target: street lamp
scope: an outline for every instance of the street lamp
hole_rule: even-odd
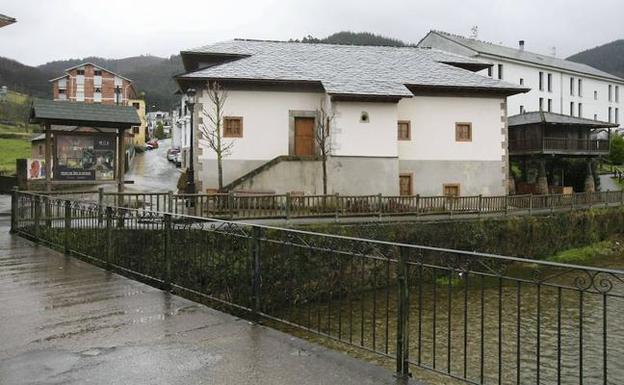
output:
[[[189,166],[187,172],[187,181],[186,192],[193,195],[196,191],[195,179],[194,170],[194,146],[193,142],[194,132],[194,111],[196,90],[193,88],[189,88],[186,93],[187,97],[186,104],[190,113],[190,159]]]

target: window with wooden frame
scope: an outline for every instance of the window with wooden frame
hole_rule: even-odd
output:
[[[397,122],[398,132],[398,140],[407,141],[411,140],[411,122],[408,120],[401,120]]]
[[[443,195],[447,197],[459,197],[460,195],[460,185],[458,184],[444,184],[443,187]]]
[[[461,142],[471,142],[472,140],[472,123],[468,122],[457,122],[456,125],[456,141]]]
[[[239,138],[243,137],[243,117],[224,117],[223,128],[223,137],[234,137]]]
[[[399,179],[399,192],[401,196],[411,196],[412,194],[412,174],[400,174]]]

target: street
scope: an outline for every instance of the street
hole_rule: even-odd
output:
[[[152,192],[177,191],[177,183],[181,169],[177,169],[173,163],[167,160],[166,154],[171,145],[171,139],[159,140],[159,148],[141,153],[137,153],[128,173],[126,173],[125,180],[135,182],[131,184],[126,184],[126,191],[130,192],[135,191],[147,191]]]

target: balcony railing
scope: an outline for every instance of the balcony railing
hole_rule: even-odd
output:
[[[511,140],[509,146],[510,152],[526,152],[549,153],[565,153],[576,154],[609,153],[609,140],[601,139],[582,139],[546,137],[541,140],[538,138],[534,138]]]

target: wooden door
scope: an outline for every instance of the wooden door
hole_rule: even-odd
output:
[[[315,125],[315,119],[311,118],[295,117],[295,156],[315,156],[315,139],[314,135]]]
[[[399,186],[400,190],[399,191],[401,196],[411,196],[412,194],[412,178],[411,174],[403,174],[405,175],[400,175],[399,180]]]

